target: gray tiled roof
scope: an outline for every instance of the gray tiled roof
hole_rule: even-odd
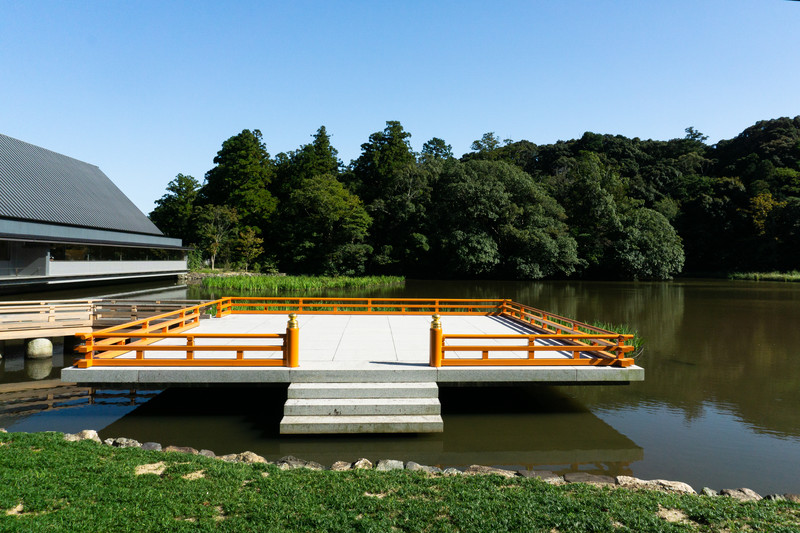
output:
[[[158,235],[163,234],[113,183],[98,167],[4,135],[0,134],[0,217],[12,218],[94,228]]]

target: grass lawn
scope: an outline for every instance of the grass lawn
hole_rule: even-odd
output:
[[[581,484],[554,486],[534,479],[487,476],[429,476],[413,472],[281,470],[274,465],[229,463],[196,455],[115,448],[90,441],[66,443],[60,433],[0,434],[0,531],[81,531],[102,532],[125,531],[468,531],[620,532],[625,531],[747,531],[800,532],[800,503],[766,501],[742,503],[727,497],[709,497],[594,487]]]

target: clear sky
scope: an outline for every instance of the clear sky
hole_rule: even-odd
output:
[[[781,0],[684,0],[416,1],[164,1],[0,0],[0,133],[97,165],[147,214],[177,173],[189,174],[202,181],[223,141],[244,129],[261,129],[270,155],[299,148],[323,124],[345,163],[357,157],[370,134],[383,129],[387,120],[399,120],[410,134],[415,151],[433,136],[444,138],[459,157],[484,133],[492,130],[500,137],[542,144],[579,137],[586,131],[658,139],[681,138],[689,125],[709,136],[709,143],[732,137],[759,120],[800,114],[800,2]]]

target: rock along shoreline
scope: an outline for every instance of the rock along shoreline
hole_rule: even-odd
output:
[[[404,462],[392,459],[382,459],[374,463],[368,459],[361,458],[354,462],[340,461],[335,462],[329,467],[313,461],[308,461],[292,456],[286,456],[274,461],[268,461],[263,457],[250,451],[219,456],[210,450],[171,445],[164,447],[159,443],[153,442],[142,443],[125,437],[109,438],[102,441],[95,430],[84,430],[74,434],[64,434],[64,439],[70,442],[88,440],[114,447],[124,448],[133,447],[154,451],[194,454],[229,462],[250,464],[255,463],[271,464],[285,470],[300,468],[315,470],[346,471],[353,470],[373,470],[380,471],[407,470],[437,476],[482,475],[497,475],[508,478],[517,477],[536,478],[548,484],[559,485],[574,483],[582,483],[613,488],[623,488],[635,490],[652,490],[671,493],[698,494],[696,490],[687,483],[660,479],[645,480],[629,476],[618,476],[614,477],[577,472],[566,474],[562,476],[546,470],[509,470],[481,465],[472,465],[463,470],[451,467],[443,469],[435,466],[422,465],[413,461]],[[740,501],[785,500],[800,503],[800,494],[771,494],[763,496],[748,488],[737,488],[716,490],[704,487],[698,495],[710,497],[729,497]]]

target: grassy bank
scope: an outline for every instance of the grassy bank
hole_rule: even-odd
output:
[[[796,282],[800,282],[800,271],[792,271],[790,272],[745,272],[728,274],[728,278],[732,280],[767,281]]]
[[[367,276],[357,277],[339,276],[335,277],[321,276],[271,276],[239,276],[207,277],[202,279],[202,285],[207,288],[227,290],[248,291],[263,293],[273,293],[303,291],[316,291],[328,289],[349,289],[366,288],[390,285],[399,285],[405,283],[405,278],[394,276]]]
[[[555,486],[533,479],[492,476],[431,476],[409,472],[281,470],[271,465],[229,463],[196,455],[115,448],[88,441],[67,443],[59,433],[0,435],[0,531],[333,531],[576,531],[730,531],[749,530],[795,532],[800,528],[800,503],[766,501],[743,503],[729,498],[590,487],[582,484]]]

